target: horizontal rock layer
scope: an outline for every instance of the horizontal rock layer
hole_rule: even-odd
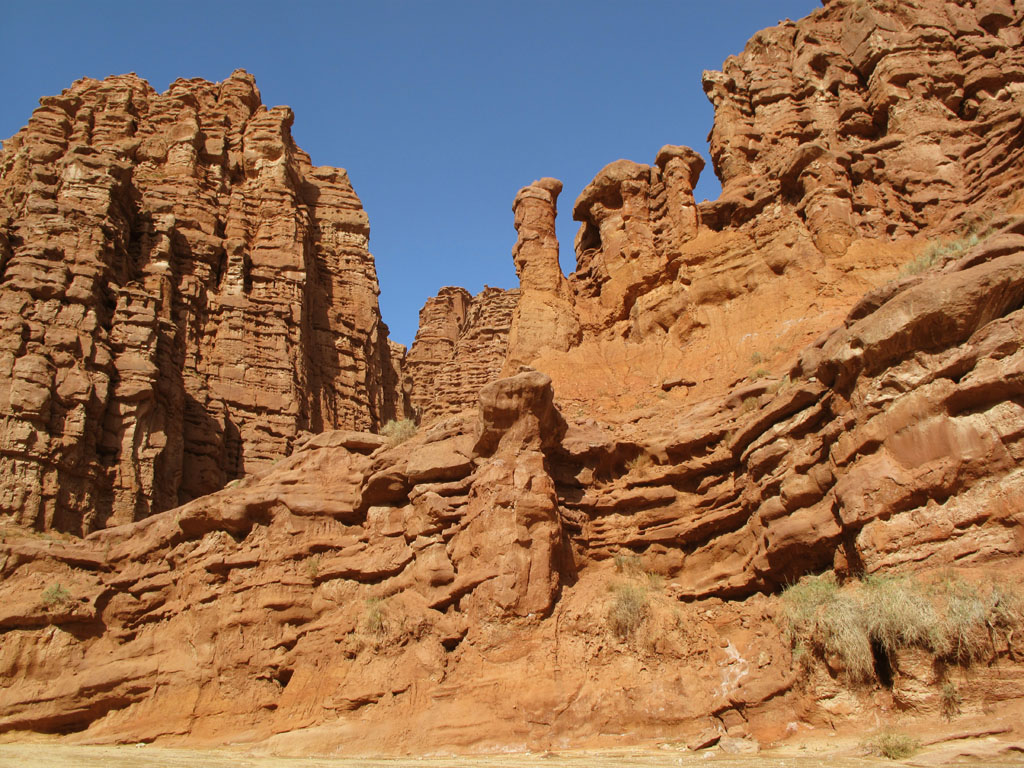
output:
[[[169,512],[74,541],[15,535],[0,544],[0,676],[0,730],[84,731],[87,739],[268,739],[280,749],[370,751],[528,743],[547,746],[627,727],[633,735],[692,737],[702,731],[777,738],[794,719],[829,724],[842,694],[847,716],[875,708],[878,692],[861,701],[826,675],[800,686],[801,666],[780,629],[779,588],[812,570],[859,574],[986,572],[1011,590],[1022,581],[1024,386],[1024,245],[1013,249],[984,243],[936,270],[870,293],[839,328],[805,351],[784,380],[765,379],[684,409],[648,409],[617,425],[560,415],[548,375],[532,370],[482,387],[478,413],[442,418],[402,445],[365,432],[330,432],[308,439],[293,456],[253,478]],[[1024,680],[1014,662],[1021,641],[998,635],[984,648],[989,665],[958,677],[966,707],[994,706],[1024,698]],[[893,696],[908,696],[923,679],[915,656],[895,657]],[[996,236],[1005,244],[1024,233],[1018,219]],[[635,600],[633,619],[619,619],[625,599]],[[937,702],[927,686],[917,699]]]

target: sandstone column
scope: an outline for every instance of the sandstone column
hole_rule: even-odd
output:
[[[700,223],[693,192],[705,164],[703,158],[688,146],[665,145],[659,150],[655,162],[661,171],[667,198],[668,217],[672,224],[677,241],[683,241],[691,239],[695,236]]]
[[[520,282],[521,296],[513,318],[505,370],[513,372],[521,365],[530,363],[546,348],[561,351],[567,350],[580,339],[580,327],[573,303],[572,293],[559,264],[559,248],[555,227],[557,211],[557,198],[562,189],[562,183],[558,179],[544,178],[520,190],[513,204],[514,220],[518,238],[513,250],[513,257]]]

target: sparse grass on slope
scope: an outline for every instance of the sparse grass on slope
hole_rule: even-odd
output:
[[[911,647],[921,648],[948,662],[968,665],[983,657],[991,641],[989,632],[993,630],[1009,631],[1024,621],[1024,607],[1020,598],[1005,586],[992,583],[979,588],[951,576],[931,585],[909,577],[868,577],[841,588],[832,573],[806,578],[783,592],[784,616],[791,640],[797,649],[809,649],[819,657],[837,662],[853,681],[874,680],[877,657],[882,656],[891,661],[898,650]]]

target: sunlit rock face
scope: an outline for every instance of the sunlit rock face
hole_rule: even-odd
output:
[[[239,70],[223,83],[178,80],[162,95],[134,75],[79,81],[59,96],[44,98],[24,129],[5,143],[0,162],[0,316],[0,411],[0,514],[39,528],[85,533],[112,523],[132,521],[200,496],[288,454],[299,431],[336,427],[373,428],[396,409],[389,348],[377,306],[378,281],[368,248],[368,221],[343,169],[315,167],[291,139],[292,112],[286,107],[264,108],[252,77]]]
[[[764,31],[704,83],[717,110],[710,154],[724,194],[710,203],[692,197],[704,161],[690,148],[667,144],[646,163],[618,160],[603,167],[575,200],[577,270],[563,277],[554,225],[561,182],[542,177],[514,196],[516,290],[444,288],[426,303],[412,350],[384,345],[365,248],[365,220],[340,171],[311,168],[287,139],[287,113],[260,111],[247,75],[220,84],[177,84],[161,97],[133,78],[81,85],[44,107],[4,154],[0,347],[6,516],[0,529],[0,732],[72,733],[84,741],[257,742],[273,754],[477,751],[655,742],[667,747],[747,749],[805,732],[853,732],[888,723],[956,740],[1015,732],[1024,700],[1024,418],[1024,226],[1019,3],[828,0],[810,18]],[[94,497],[111,499],[104,521],[127,520],[83,538],[31,531]],[[140,498],[155,511],[266,459],[282,444],[295,450],[220,490],[135,522],[113,500]],[[361,430],[402,414],[420,422],[406,442]],[[958,611],[911,638],[943,592]],[[814,593],[795,628],[792,584]],[[86,93],[119,97],[85,119]],[[842,648],[862,639],[860,665]],[[879,612],[869,594],[896,596]]]

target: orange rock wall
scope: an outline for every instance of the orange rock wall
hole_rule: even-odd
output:
[[[498,378],[506,359],[511,318],[519,300],[520,291],[487,288],[474,298],[462,288],[446,287],[426,303],[420,314],[420,323],[416,337],[405,361],[406,384],[410,389],[410,402],[414,413],[422,424],[439,417],[475,407],[482,387]]]
[[[701,208],[704,221],[718,228],[775,215],[779,204],[792,208],[813,234],[815,244],[825,253],[841,253],[858,232],[880,237],[915,233],[925,226],[983,214],[988,206],[1001,207],[1021,187],[1018,172],[1024,153],[1020,130],[1024,55],[1021,45],[1021,6],[1007,0],[945,1],[921,0],[828,1],[823,8],[800,22],[790,22],[756,33],[740,55],[727,59],[721,72],[704,72],[704,88],[716,110],[711,136],[711,156],[724,188],[721,198]]]
[[[343,169],[313,167],[290,138],[291,110],[263,108],[252,77],[239,70],[223,83],[178,80],[162,95],[134,75],[79,81],[59,96],[43,99],[25,129],[6,142],[0,161],[0,413],[0,513],[28,526],[86,533],[109,524],[133,521],[204,494],[287,454],[299,430],[375,427],[396,405],[384,382],[391,355],[377,305],[378,282],[368,247],[368,221]]]

